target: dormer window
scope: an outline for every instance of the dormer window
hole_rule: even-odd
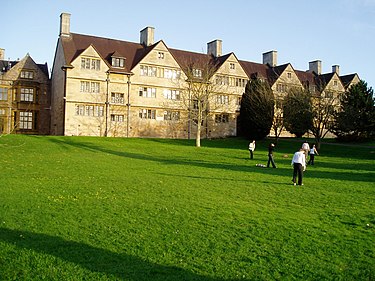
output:
[[[125,64],[125,59],[120,57],[112,57],[112,66],[115,67],[124,68]]]
[[[202,70],[200,69],[193,69],[193,76],[196,77],[201,78],[202,76]]]
[[[34,73],[32,71],[22,70],[20,76],[21,78],[26,79],[33,79]]]

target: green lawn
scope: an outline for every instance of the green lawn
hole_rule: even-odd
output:
[[[303,187],[292,186],[291,156],[302,144],[291,140],[282,140],[276,148],[275,159],[278,169],[255,167],[257,163],[266,164],[268,142],[258,142],[254,160],[248,160],[247,141],[242,139],[202,140],[202,148],[195,148],[193,140],[134,139],[79,137],[52,137],[9,135],[0,138],[0,280],[207,280],[375,280],[375,148],[360,146],[342,146],[335,144],[323,144],[314,166],[306,169]]]

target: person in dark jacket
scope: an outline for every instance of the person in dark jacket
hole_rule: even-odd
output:
[[[273,152],[275,148],[275,145],[272,143],[271,143],[268,148],[268,160],[267,167],[269,167],[271,162],[271,165],[272,163],[273,168],[277,168],[276,167],[273,156]]]

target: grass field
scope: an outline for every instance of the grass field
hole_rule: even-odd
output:
[[[314,166],[306,169],[303,187],[293,187],[291,180],[291,156],[300,146],[300,142],[281,140],[275,151],[276,169],[255,167],[257,163],[266,164],[268,142],[258,142],[254,160],[248,160],[247,141],[242,139],[203,140],[201,149],[194,147],[194,141],[182,140],[104,138],[82,137],[48,137],[9,135],[0,138],[0,280],[203,280],[207,281],[248,280],[375,280],[375,147],[343,146],[324,143]]]

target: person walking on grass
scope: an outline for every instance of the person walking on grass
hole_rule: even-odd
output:
[[[293,157],[292,160],[293,172],[293,176],[292,180],[294,187],[296,184],[296,180],[298,175],[298,185],[301,186],[303,185],[303,172],[305,171],[306,167],[306,159],[303,148],[302,147],[299,151],[295,152]]]
[[[305,158],[307,159],[309,151],[310,151],[310,147],[308,143],[309,142],[304,142],[302,145],[302,149],[304,150]]]
[[[249,143],[249,149],[250,155],[250,159],[253,159],[253,153],[255,149],[255,140],[253,140],[253,141]]]
[[[268,158],[267,169],[270,165],[270,163],[272,164],[273,168],[277,168],[276,167],[273,156],[273,152],[275,148],[275,145],[272,143],[271,143],[268,148]]]
[[[310,156],[310,158],[308,162],[308,165],[314,165],[314,162],[315,154],[318,155],[319,155],[316,149],[315,144],[314,144],[310,150],[309,154]]]

